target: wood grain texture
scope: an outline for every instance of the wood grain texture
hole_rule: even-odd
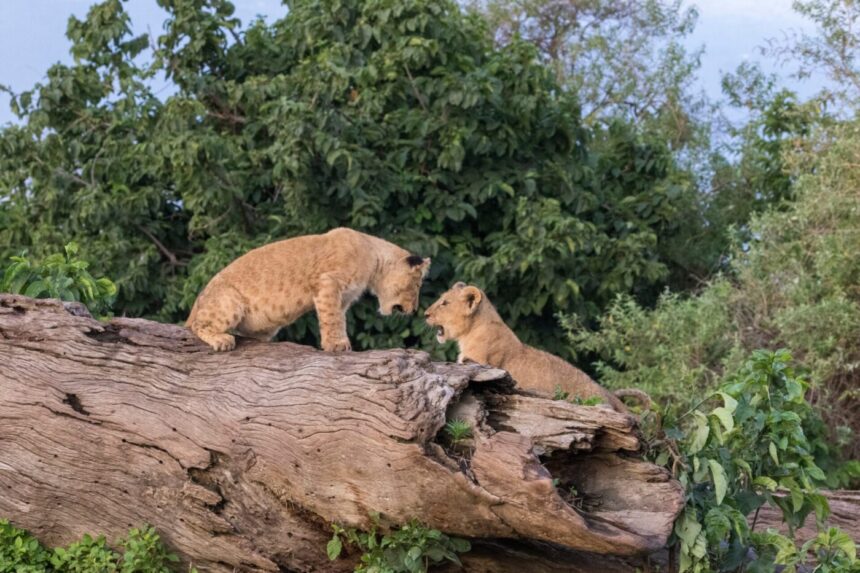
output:
[[[517,393],[507,373],[473,364],[435,363],[422,351],[393,350],[333,354],[294,344],[242,341],[235,352],[216,355],[184,328],[136,319],[94,320],[78,305],[0,294],[0,514],[50,544],[66,543],[90,531],[115,539],[130,527],[149,522],[158,529],[171,547],[203,571],[350,571],[355,557],[330,562],[324,553],[332,522],[366,529],[372,512],[379,512],[384,528],[417,517],[430,526],[480,541],[466,561],[466,571],[507,571],[521,557],[539,565],[542,543],[558,548],[559,558],[534,571],[581,571],[598,563],[608,571],[623,561],[598,554],[638,555],[661,548],[683,503],[681,487],[661,469],[615,451],[636,449],[635,423],[605,408],[571,406]],[[466,454],[454,455],[439,436],[449,414],[466,394],[474,401],[475,435]],[[585,497],[600,498],[593,513],[568,505],[553,485],[553,477],[575,482]],[[538,456],[552,450],[546,461],[561,475],[551,475]],[[489,551],[481,538],[502,548]]]

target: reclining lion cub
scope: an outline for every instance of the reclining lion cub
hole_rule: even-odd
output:
[[[349,351],[351,347],[346,330],[345,311],[368,289],[378,298],[382,316],[397,311],[412,314],[417,308],[420,288],[431,262],[384,240],[346,228],[338,228],[321,235],[300,236],[259,247],[238,258],[214,276],[196,300],[186,324],[198,337],[217,351],[233,350],[236,340],[230,332],[262,340],[271,340],[282,327],[290,324],[312,308],[318,315],[322,349],[328,351]]]
[[[551,395],[559,387],[571,396],[585,399],[597,397],[617,411],[628,413],[627,408],[617,396],[631,395],[641,399],[646,407],[650,404],[650,398],[643,392],[633,389],[619,390],[615,395],[599,385],[582,371],[558,357],[522,343],[515,334],[503,321],[484,293],[477,287],[458,282],[425,311],[426,323],[437,328],[437,339],[441,344],[447,340],[456,340],[460,350],[458,361],[468,360],[504,369],[509,372],[521,387]]]

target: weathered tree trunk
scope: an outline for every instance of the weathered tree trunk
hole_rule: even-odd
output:
[[[428,525],[477,542],[464,567],[471,571],[629,571],[631,567],[613,556],[637,556],[662,547],[683,504],[681,487],[664,470],[624,454],[638,449],[634,419],[601,407],[583,407],[517,393],[507,373],[479,366],[431,362],[424,352],[397,350],[331,354],[298,345],[244,342],[233,352],[215,355],[184,328],[136,319],[93,320],[81,306],[0,294],[0,514],[50,544],[66,543],[89,531],[117,538],[131,526],[148,523],[156,527],[170,546],[203,571],[349,571],[355,557],[329,562],[324,551],[332,522],[367,529],[372,512],[379,512],[383,527],[417,518]],[[471,419],[475,425],[474,440],[454,448],[443,438],[446,415]]]

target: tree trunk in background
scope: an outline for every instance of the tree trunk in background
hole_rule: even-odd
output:
[[[68,543],[87,533],[105,534],[110,541],[143,522],[151,524],[184,560],[206,571],[351,571],[356,555],[329,562],[325,552],[332,522],[367,529],[372,511],[380,513],[383,528],[417,518],[427,525],[475,541],[474,551],[464,556],[465,571],[632,571],[631,557],[661,549],[683,504],[682,487],[664,470],[625,454],[639,448],[633,418],[601,407],[578,406],[519,393],[505,372],[472,364],[436,363],[423,352],[398,350],[330,354],[299,345],[242,341],[235,352],[215,355],[184,328],[137,319],[93,320],[80,305],[0,294],[0,515],[51,545]],[[475,438],[455,448],[446,442],[442,429],[448,415],[472,420]],[[563,495],[572,484],[579,493],[575,500]]]

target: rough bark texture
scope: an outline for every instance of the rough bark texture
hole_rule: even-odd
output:
[[[604,408],[580,406],[519,394],[505,372],[470,364],[433,363],[424,352],[398,350],[332,354],[293,344],[242,341],[234,352],[215,355],[184,328],[136,319],[93,320],[81,306],[0,294],[0,514],[50,544],[66,543],[90,531],[117,538],[133,526],[149,522],[188,561],[205,571],[350,571],[355,557],[329,562],[324,552],[332,522],[366,529],[371,512],[379,512],[384,527],[416,518],[433,527],[475,540],[475,550],[464,559],[466,571],[631,571],[630,564],[615,557],[647,554],[662,547],[683,504],[681,487],[663,470],[622,453],[638,449],[634,420]],[[446,444],[441,428],[454,414],[474,420],[475,438],[456,447]],[[553,485],[552,477],[580,492],[575,500]]]

